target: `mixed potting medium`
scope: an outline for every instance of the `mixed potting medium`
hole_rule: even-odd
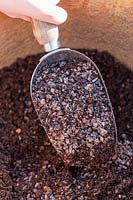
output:
[[[29,87],[32,74],[42,55],[33,55],[23,59],[19,59],[10,66],[0,70],[0,138],[0,199],[3,200],[83,200],[119,200],[117,199],[128,200],[133,199],[133,158],[132,145],[133,139],[132,134],[133,130],[132,125],[132,79],[133,73],[124,65],[107,52],[99,52],[96,50],[79,50],[89,57],[96,63],[102,75],[106,85],[114,111],[118,132],[117,156],[113,150],[114,132],[110,123],[106,126],[107,118],[111,123],[112,115],[107,116],[111,111],[107,96],[105,94],[105,89],[99,76],[91,64],[79,60],[75,60],[71,63],[64,62],[56,63],[48,68],[44,67],[43,78],[50,81],[42,82],[41,80],[38,84],[42,84],[43,91],[34,87],[34,91],[38,91],[38,109],[46,114],[47,122],[46,133],[49,128],[49,123],[52,129],[49,133],[57,133],[53,142],[46,134],[39,120],[34,108],[30,95],[30,91]],[[79,159],[78,165],[75,156],[70,159],[69,156],[64,158],[52,145],[55,140],[55,146],[58,144],[60,149],[64,149],[63,155],[65,155],[68,141],[68,146],[72,145],[75,140],[75,145],[84,144],[86,145],[84,149],[85,155],[81,153],[83,148],[76,148]],[[106,147],[107,142],[105,136],[112,137],[111,146]],[[98,148],[100,142],[105,143],[105,151]],[[73,164],[66,165],[63,159],[73,160]],[[66,117],[69,113],[69,119],[63,123],[62,115]],[[81,121],[83,130],[79,129],[75,126]],[[58,101],[59,91],[63,90],[64,96],[60,96],[60,101]],[[68,135],[69,129],[74,134],[72,138]],[[75,88],[75,84],[71,85],[74,79],[79,88]],[[88,74],[91,74],[91,70],[96,73],[91,75],[88,81]],[[64,115],[63,110],[68,111],[67,115]],[[93,85],[93,80],[98,81],[98,83]],[[90,158],[94,158],[95,163],[91,162]],[[82,142],[77,139],[79,136],[83,141]],[[67,133],[66,138],[62,133]],[[74,117],[71,120],[71,112]],[[50,110],[49,116],[47,114],[48,110]],[[52,123],[54,120],[59,123]],[[47,104],[51,109],[47,109]],[[62,145],[59,143],[62,139]],[[73,154],[73,148],[70,148]],[[92,148],[93,152],[89,153]],[[89,163],[93,163],[92,167]],[[61,135],[59,130],[62,130]],[[53,113],[55,107],[55,113]]]
[[[62,158],[66,166],[76,166],[81,167],[87,165],[98,167],[103,163],[115,156],[116,143],[117,132],[111,104],[107,92],[106,88],[99,71],[94,63],[87,57],[78,52],[68,49],[63,49],[52,53],[43,58],[35,70],[31,82],[31,92],[34,105],[43,126],[50,140],[57,152]]]

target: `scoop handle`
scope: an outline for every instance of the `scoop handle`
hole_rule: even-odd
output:
[[[59,36],[59,30],[57,25],[45,22],[40,21],[36,19],[32,19],[31,21],[33,29],[33,32],[35,37],[39,43],[40,44],[44,46],[44,50],[47,52],[49,52],[53,50],[58,49],[60,47]]]

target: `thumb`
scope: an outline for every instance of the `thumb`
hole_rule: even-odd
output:
[[[37,3],[36,4],[36,0],[33,5],[33,3],[28,3],[24,10],[23,10],[25,15],[29,17],[37,19],[41,21],[45,21],[50,23],[59,24],[64,23],[66,21],[67,17],[67,12],[62,8],[53,4],[54,3],[47,3],[43,4],[42,1],[41,1]]]

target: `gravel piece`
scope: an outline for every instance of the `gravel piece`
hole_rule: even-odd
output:
[[[49,200],[49,198],[57,200],[133,200],[133,158],[132,154],[133,130],[132,122],[133,117],[132,108],[132,77],[133,73],[124,65],[119,62],[113,56],[106,52],[100,52],[96,50],[82,50],[81,52],[85,53],[88,56],[96,63],[100,70],[105,81],[113,107],[118,130],[118,158],[115,158],[103,164],[101,168],[79,167],[72,166],[67,169],[51,144],[41,125],[33,106],[30,96],[29,87],[31,76],[42,55],[30,56],[24,59],[19,59],[8,68],[0,69],[0,154],[0,171],[6,175],[8,182],[6,181],[4,192],[9,195],[7,197],[1,200],[18,200]],[[51,193],[47,195],[44,189],[47,185],[51,190]],[[20,133],[15,133],[18,128],[23,132]],[[94,124],[95,128],[98,124]],[[0,188],[0,193],[3,189]],[[102,134],[104,137],[104,130]]]
[[[110,159],[111,160],[115,153],[116,135],[114,118],[110,103],[104,84],[98,71],[92,62],[76,59],[78,60],[62,61],[48,65],[40,64],[32,80],[32,97],[36,110],[50,140],[57,152],[62,158],[66,166],[84,166],[89,164],[93,166],[97,166],[106,162]]]

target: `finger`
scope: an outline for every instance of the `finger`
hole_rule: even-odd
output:
[[[55,5],[59,3],[61,1],[59,0],[50,0],[50,4],[51,3]]]
[[[25,20],[26,21],[30,21],[30,18],[26,16],[20,15],[15,15],[11,13],[6,13],[6,15],[12,18],[16,18]]]
[[[46,5],[51,4],[55,5],[59,3],[61,1],[59,0],[28,0],[28,2],[32,5]]]
[[[2,12],[9,17],[14,18],[16,18],[16,15],[12,14],[14,13],[8,12]]]
[[[67,13],[63,8],[56,6],[52,6],[54,7],[49,7],[49,10],[48,8],[45,12],[44,10],[43,16],[42,14],[43,19],[44,21],[44,19],[48,22],[56,24],[61,24],[65,22],[67,18]]]
[[[34,18],[35,18],[41,21],[45,21],[50,23],[57,24],[57,25],[61,24],[65,22],[67,18],[67,13],[63,8],[56,6],[48,6],[46,9],[46,7],[42,10],[38,9],[38,11],[36,8],[36,12],[30,12],[29,10],[28,16]]]
[[[30,22],[31,20],[29,17],[20,15],[21,16],[16,17],[22,19],[26,21]]]

